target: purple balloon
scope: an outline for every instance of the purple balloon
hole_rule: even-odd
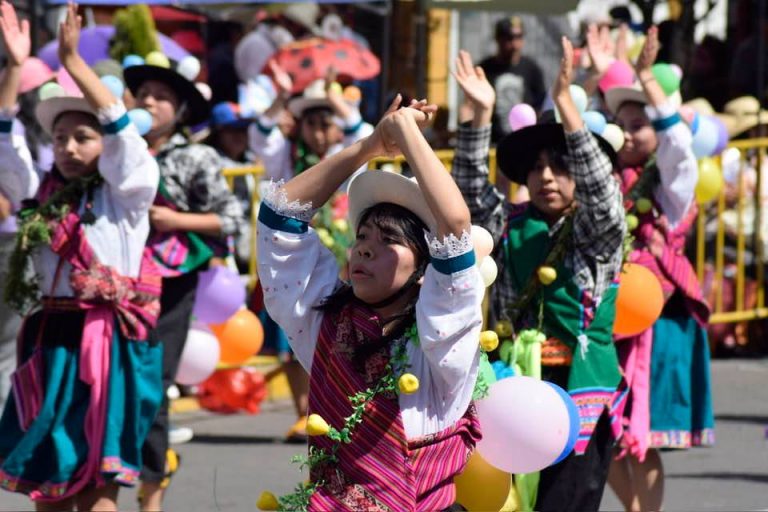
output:
[[[244,305],[246,294],[245,287],[239,275],[228,268],[223,266],[216,266],[199,274],[195,303],[193,311],[194,316],[200,321],[207,324],[219,324],[224,322]]]
[[[530,126],[535,125],[537,121],[536,111],[529,105],[522,102],[521,104],[515,105],[510,111],[508,115],[508,121],[511,129],[514,131]]]
[[[114,35],[116,29],[111,25],[99,25],[90,27],[82,28],[78,49],[81,55],[88,65],[93,65],[98,62],[110,58],[109,53],[110,41]],[[168,36],[158,33],[161,50],[168,58],[177,62],[191,54]],[[60,67],[58,55],[58,40],[54,40],[43,46],[36,55],[50,67],[55,70]]]
[[[718,131],[718,140],[717,145],[712,155],[713,156],[719,154],[724,151],[727,146],[729,139],[729,135],[726,127],[722,120],[717,117],[713,116],[710,119],[717,125]]]

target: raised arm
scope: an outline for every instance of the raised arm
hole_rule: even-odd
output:
[[[88,66],[78,52],[78,47],[82,22],[81,18],[77,14],[77,4],[69,2],[65,19],[59,26],[59,57],[60,61],[78,86],[85,98],[94,109],[98,111],[115,104],[118,100],[101,81],[94,71]]]
[[[296,200],[302,203],[311,203],[316,208],[321,207],[357,169],[371,159],[378,156],[395,154],[397,149],[392,142],[384,140],[384,133],[381,127],[383,120],[371,136],[364,138],[339,152],[324,159],[306,171],[293,178],[285,184],[283,188],[288,200],[292,201]],[[384,119],[396,111],[402,98],[398,94],[385,114]]]
[[[573,48],[571,42],[567,37],[563,36],[561,42],[563,53],[558,74],[554,83],[552,93],[553,100],[560,114],[563,127],[566,133],[573,133],[583,128],[584,124],[580,114],[574,102],[570,92],[570,86],[572,81],[573,69]]]
[[[26,19],[19,22],[13,5],[4,0],[0,4],[0,28],[7,57],[7,64],[0,85],[0,109],[8,112],[15,108],[21,74],[21,68],[24,62],[30,54],[31,47],[29,23]]]
[[[663,105],[666,101],[666,95],[652,73],[652,66],[656,59],[659,50],[658,31],[657,27],[651,26],[648,31],[645,42],[636,63],[635,67],[636,73],[650,105],[656,107]]]
[[[436,108],[432,109],[423,105],[421,110],[417,108],[404,108],[388,114],[376,128],[382,130],[386,139],[392,140],[402,152],[412,169],[427,203],[437,222],[437,236],[441,238],[452,234],[459,237],[470,229],[470,213],[456,184],[428,143],[421,132],[420,124],[427,121]]]

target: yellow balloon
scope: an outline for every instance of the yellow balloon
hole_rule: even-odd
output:
[[[639,56],[641,52],[645,42],[645,35],[639,35],[635,40],[634,44],[629,48],[627,52],[627,56],[634,62]]]
[[[710,157],[706,157],[699,160],[699,177],[695,191],[696,199],[699,204],[705,204],[717,198],[723,186],[723,180],[721,168],[716,160]]]
[[[467,465],[462,473],[453,479],[456,486],[456,501],[469,511],[499,511],[504,504],[508,497],[512,480],[511,475],[494,467],[484,460],[476,450],[469,460]]]
[[[158,51],[153,51],[146,55],[145,60],[145,64],[149,65],[166,68],[170,68],[170,62],[167,56],[162,53]]]

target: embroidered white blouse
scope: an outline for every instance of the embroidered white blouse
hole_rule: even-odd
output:
[[[478,372],[479,356],[479,335],[482,323],[481,304],[485,288],[475,263],[470,235],[465,232],[461,239],[452,236],[443,241],[429,239],[431,262],[427,268],[416,306],[416,321],[420,344],[406,343],[409,371],[419,379],[420,387],[413,395],[399,394],[399,402],[406,435],[410,439],[438,432],[452,425],[463,416],[471,400]],[[265,304],[269,313],[286,332],[297,359],[307,371],[311,372],[313,357],[324,313],[314,308],[340,285],[339,271],[333,254],[323,246],[314,230],[307,223],[313,213],[311,206],[288,202],[278,184],[272,183],[259,212],[258,235],[258,270],[264,292]]]
[[[667,217],[671,227],[675,227],[683,218],[693,202],[696,184],[698,180],[698,163],[691,149],[692,139],[691,130],[679,119],[675,123],[664,129],[657,131],[658,144],[657,151],[657,162],[661,183],[654,189],[654,197]],[[647,106],[645,110],[652,121],[671,118],[678,116],[676,108],[669,101],[657,107]]]
[[[156,193],[159,180],[159,170],[155,160],[148,151],[147,145],[127,116],[126,110],[121,101],[98,111],[98,119],[104,128],[103,149],[98,162],[98,170],[106,182],[95,190],[92,211],[96,217],[96,222],[85,226],[85,235],[100,262],[114,268],[124,276],[138,277],[143,250],[149,233],[148,212]],[[0,131],[0,184],[15,205],[24,199],[33,197],[37,193],[38,183],[29,153],[23,138],[13,137],[9,131]],[[34,266],[41,279],[40,286],[43,294],[62,297],[73,296],[67,277],[71,269],[68,263],[63,262],[59,281],[53,289],[54,276],[60,258],[47,247],[34,254]],[[11,120],[0,116],[0,127],[11,124],[1,122]],[[85,197],[79,206],[82,213],[85,203]]]

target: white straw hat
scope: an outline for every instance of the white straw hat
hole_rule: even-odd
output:
[[[47,99],[39,103],[35,110],[36,117],[40,125],[48,135],[52,134],[54,122],[62,114],[68,112],[79,112],[91,115],[97,117],[96,112],[84,98],[78,97],[61,96]]]

